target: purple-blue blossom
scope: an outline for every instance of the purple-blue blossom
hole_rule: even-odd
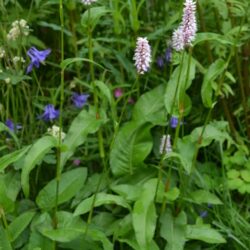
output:
[[[58,109],[57,111],[54,106],[55,105],[49,104],[44,107],[44,112],[43,114],[39,116],[39,118],[44,120],[45,121],[52,121],[58,118],[60,113]]]
[[[73,104],[74,102],[75,107],[80,108],[82,108],[87,102],[88,97],[89,99],[89,94],[83,94],[73,93],[72,98]]]
[[[39,69],[40,63],[43,63],[47,57],[51,52],[51,49],[48,49],[40,51],[35,48],[36,47],[31,47],[27,52],[27,54],[30,58],[30,63],[27,68],[26,72],[27,74],[31,72],[34,66]]]
[[[176,128],[178,125],[179,120],[178,117],[172,116],[170,120],[170,124],[171,128]],[[181,121],[180,124],[181,125],[184,123]]]
[[[158,56],[160,57],[157,57],[157,64],[160,69],[162,69],[164,66],[164,61],[162,56]]]
[[[172,58],[172,52],[170,47],[169,46],[166,50],[165,55],[165,59],[168,64],[171,60]]]
[[[208,216],[208,212],[209,211],[205,210],[199,213],[201,214],[199,216],[202,218],[206,218]]]
[[[172,116],[170,120],[170,124],[171,128],[176,128],[178,125],[178,118],[174,116]]]
[[[5,123],[5,125],[11,130],[9,131],[15,132],[13,131],[18,130],[22,128],[22,126],[18,124],[14,124],[14,123],[11,119],[7,119]]]

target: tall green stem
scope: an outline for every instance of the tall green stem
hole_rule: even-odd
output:
[[[57,151],[57,159],[56,178],[56,202],[55,206],[54,223],[55,228],[57,228],[57,220],[56,215],[58,207],[59,186],[60,185],[61,173],[61,156],[62,136],[62,130],[63,122],[62,118],[64,98],[64,70],[62,67],[61,72],[60,91],[60,115],[59,122],[60,126],[59,135],[59,143]],[[63,0],[60,0],[59,5],[59,10],[61,29],[61,44],[60,42],[61,50],[61,63],[64,59],[64,25],[63,6]]]

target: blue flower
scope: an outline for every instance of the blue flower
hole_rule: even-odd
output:
[[[169,46],[166,50],[165,55],[165,59],[167,63],[171,61],[172,57],[172,52],[170,47]]]
[[[164,66],[164,61],[162,57],[160,56],[158,57],[157,58],[157,64],[160,69],[162,69]]]
[[[27,74],[31,72],[34,66],[39,69],[40,63],[42,63],[51,52],[51,49],[48,49],[40,51],[35,48],[36,47],[32,47],[28,50],[27,54],[30,58],[31,61],[27,68],[26,72]]]
[[[199,213],[201,214],[199,216],[202,218],[206,218],[208,215],[208,211],[205,210]]]
[[[176,128],[178,125],[178,118],[173,116],[172,116],[170,121],[170,125],[172,128]]]
[[[171,128],[176,128],[178,125],[179,120],[178,117],[172,116],[170,120],[170,124]],[[184,124],[181,120],[180,125]]]
[[[82,108],[86,103],[89,96],[88,94],[83,94],[73,93],[72,98],[73,104],[74,102],[75,107],[80,108]]]
[[[59,116],[59,112],[60,114],[59,110],[56,110],[54,106],[55,105],[49,104],[45,106],[44,109],[44,113],[40,116],[39,117],[39,118],[44,120],[45,121],[51,121],[58,118]]]
[[[18,124],[15,125],[13,121],[11,119],[7,119],[5,123],[5,125],[11,130],[9,131],[15,132],[13,131],[18,130],[22,128],[22,126]]]

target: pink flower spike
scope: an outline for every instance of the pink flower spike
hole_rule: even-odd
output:
[[[137,40],[135,52],[133,59],[135,60],[135,65],[139,74],[143,74],[149,70],[151,61],[151,48],[147,39],[147,38],[138,37]]]
[[[181,27],[180,27],[176,29],[173,34],[172,41],[172,45],[173,49],[177,50],[175,51],[180,51],[184,49],[184,44],[185,46],[184,42],[183,31]]]
[[[186,45],[190,45],[191,43],[195,38],[196,32],[197,32],[196,13],[196,5],[195,1],[191,0],[186,0],[184,4],[185,8],[184,6],[182,21],[181,26],[183,31],[184,43]]]
[[[177,51],[179,51],[183,50],[186,46],[190,46],[195,37],[197,31],[196,14],[196,2],[192,0],[186,0],[184,4],[183,14],[182,19],[182,21],[179,27],[174,31],[172,39],[172,44],[173,48]]]

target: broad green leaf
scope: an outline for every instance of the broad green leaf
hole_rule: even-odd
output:
[[[152,243],[153,237],[155,232],[157,215],[154,203],[154,199],[156,192],[157,183],[157,179],[150,179],[143,185],[142,189],[142,193],[139,199],[135,202],[132,214],[132,220],[136,238],[137,242],[140,247],[139,249],[144,250],[151,250],[150,246]]]
[[[92,196],[82,201],[76,208],[74,214],[74,216],[85,214],[91,210],[92,206],[96,207],[109,204],[115,204],[122,207],[130,209],[130,205],[127,203],[125,199],[120,196],[109,194],[103,193],[99,193],[97,194]]]
[[[7,232],[5,231],[1,225],[0,226],[0,250],[12,250],[11,244],[8,238]],[[1,210],[1,206],[0,208]]]
[[[137,121],[138,125],[144,123],[149,122],[155,125],[165,125],[166,121],[166,116],[164,108],[164,94],[163,96],[165,86],[163,84],[152,90],[142,95],[136,103],[134,108],[133,111],[133,121]]]
[[[47,228],[43,225],[40,231],[43,235],[50,239],[54,241],[63,242],[68,242],[80,236],[80,235],[84,233],[85,224],[84,223],[80,218],[81,217],[74,217],[71,213],[62,211],[61,211],[57,213],[57,227],[56,229],[50,228],[52,227]]]
[[[60,180],[58,194],[58,205],[59,205],[70,200],[83,186],[87,176],[87,169],[85,168],[78,168],[69,171],[62,174]],[[57,184],[56,179],[54,179],[48,183],[39,193],[36,199],[36,202],[40,209],[49,210],[55,206],[56,200],[56,190]]]
[[[133,237],[131,237],[128,239],[119,239],[120,242],[123,242],[130,246],[131,248],[135,250],[139,250],[140,248],[140,247],[136,241],[136,239],[131,239]],[[159,250],[159,248],[156,243],[155,241],[151,241],[151,243],[149,245],[148,249],[153,250]]]
[[[100,241],[102,244],[104,250],[113,250],[113,245],[102,231],[95,229],[92,225],[88,225],[81,220],[79,216],[75,216],[69,212],[63,211],[59,211],[57,214],[57,227],[55,230],[52,226],[53,222],[47,213],[41,215],[36,222],[37,228],[41,234],[54,241],[62,242],[62,243],[66,242],[70,242],[75,239],[79,237],[86,237],[91,239],[94,241]]]
[[[165,250],[183,250],[186,241],[187,221],[187,217],[184,211],[180,212],[177,217],[173,216],[171,211],[170,210],[166,210],[164,214],[161,216],[160,221],[161,225],[160,232],[161,237],[163,237],[166,241],[167,239],[167,244],[165,248]]]
[[[17,150],[11,153],[7,154],[0,158],[0,171],[2,171],[11,164],[17,161],[23,157],[27,152],[30,148],[30,146],[26,146],[28,147],[25,147],[19,150]]]
[[[30,172],[34,169],[36,165],[40,163],[40,162],[44,157],[52,148],[56,147],[58,143],[56,139],[54,137],[50,136],[44,136],[35,142],[31,147],[26,156],[24,160],[24,162],[21,175],[21,183],[23,191],[26,197],[28,197],[30,188],[29,185],[29,176]]]
[[[226,243],[226,241],[219,232],[214,229],[211,228],[210,225],[206,225],[203,224],[199,225],[188,225],[187,228],[187,238],[191,240],[199,240],[203,241],[207,243],[214,244]]]
[[[94,7],[90,8],[83,13],[81,19],[81,24],[84,28],[91,27],[92,31],[94,29],[98,22],[100,18],[110,12],[105,6],[102,6],[98,7]]]
[[[0,180],[0,212],[3,207],[5,213],[6,213],[10,212],[14,210],[14,203],[15,205],[13,198],[12,200],[10,196],[9,198],[8,192],[7,194],[8,188],[5,183],[3,179],[1,177]]]
[[[10,237],[11,235],[11,240],[12,242],[16,240],[21,233],[23,232],[30,222],[34,216],[35,214],[35,212],[34,212],[29,211],[22,214],[16,218],[15,219],[15,220],[10,223],[8,230],[9,228]]]
[[[190,173],[192,169],[192,160],[194,156],[196,151],[196,147],[195,143],[191,141],[189,136],[187,136],[181,139],[178,139],[177,144],[177,149],[179,153],[180,157],[180,160],[184,169],[185,169],[187,173]]]
[[[201,33],[197,33],[196,37],[193,43],[193,46],[197,45],[198,43],[210,41],[215,41],[221,44],[226,45],[234,45],[234,41],[230,40],[229,38],[220,34],[208,32],[203,32]]]
[[[243,180],[239,178],[235,178],[235,179],[228,180],[227,182],[228,188],[234,190],[234,189],[238,189],[245,186],[245,184]]]
[[[230,179],[235,179],[239,177],[240,175],[240,171],[233,169],[231,171],[230,169],[227,173],[227,177]]]
[[[171,189],[165,193],[165,198],[166,196],[167,201],[174,201],[178,198],[180,194],[180,190],[177,188],[175,187]]]
[[[240,173],[241,176],[244,181],[249,182],[250,182],[250,170],[242,170]]]
[[[223,143],[224,141],[228,141],[229,143],[233,143],[233,141],[228,132],[228,123],[224,121],[213,121],[206,125],[204,130],[203,126],[195,128],[191,133],[190,136],[190,141],[195,142],[195,143],[200,142],[198,147],[204,147],[209,145],[213,140]],[[202,138],[200,138],[201,136],[202,134]]]
[[[3,181],[5,185],[6,189],[6,195],[14,202],[15,202],[19,193],[21,188],[20,177],[20,173],[14,170],[13,171],[9,171],[5,174],[2,177],[0,173],[0,182]]]
[[[29,239],[28,248],[26,249],[31,250],[54,250],[54,245],[53,241],[44,236],[38,232],[36,231],[31,231]]]
[[[141,193],[141,188],[138,184],[138,186],[125,184],[120,184],[122,185],[114,185],[110,187],[113,192],[117,193],[123,197],[127,200],[130,201],[134,201],[138,199]]]
[[[214,194],[210,193],[209,191],[203,190],[198,190],[190,193],[190,197],[192,200],[194,202],[198,204],[206,203],[207,204],[221,205],[222,203],[220,199]]]
[[[201,89],[201,95],[204,106],[208,108],[211,108],[213,104],[213,93],[212,84],[217,77],[224,71],[226,67],[226,63],[222,59],[218,59],[212,64],[210,66],[204,76],[204,77]]]
[[[168,113],[174,115],[178,117],[180,112],[180,110],[184,109],[183,111],[183,115],[185,116],[190,112],[191,108],[191,101],[189,97],[185,93],[189,87],[190,87],[195,76],[195,60],[187,54],[183,52],[182,58],[179,66],[176,67],[171,76],[169,81],[168,81],[164,96],[165,107],[166,107]]]
[[[66,162],[74,153],[77,147],[83,144],[87,138],[88,134],[92,134],[95,133],[106,120],[106,116],[103,111],[99,114],[101,119],[97,119],[96,114],[95,108],[94,107],[90,107],[89,111],[83,110],[78,114],[78,115],[73,121],[69,129],[63,142],[63,146],[67,149],[61,154],[61,172]]]
[[[133,174],[134,170],[145,164],[143,162],[151,150],[153,145],[152,138],[150,132],[152,125],[148,124],[137,126],[137,122],[131,121],[124,125],[119,131],[113,145],[110,156],[110,163],[112,172],[116,176],[123,175],[128,173]]]

